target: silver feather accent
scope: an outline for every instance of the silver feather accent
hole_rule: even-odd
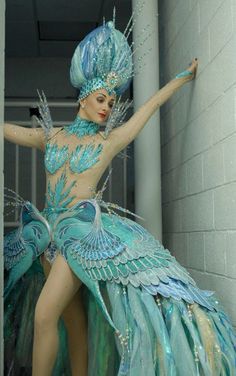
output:
[[[24,205],[25,201],[20,195],[11,189],[6,187],[4,187],[4,215],[7,216],[14,212],[17,213],[16,210],[21,208]]]
[[[124,122],[125,117],[129,108],[132,106],[133,102],[128,99],[124,102],[121,102],[121,97],[120,95],[118,99],[112,108],[112,110],[107,121],[104,134],[105,138],[107,138],[107,137],[112,130],[112,129],[117,127],[123,124]]]
[[[38,107],[40,115],[40,118],[37,118],[37,120],[38,124],[42,127],[45,133],[46,138],[48,138],[53,128],[53,124],[50,111],[46,97],[44,92],[42,90],[41,94],[38,89],[37,91],[40,102],[39,101]]]

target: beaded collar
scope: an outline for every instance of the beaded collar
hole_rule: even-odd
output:
[[[78,114],[73,123],[68,126],[64,127],[64,129],[66,133],[71,135],[75,135],[80,138],[81,137],[88,135],[94,135],[97,133],[98,133],[99,128],[98,124],[95,123],[91,121],[84,119],[82,119]]]

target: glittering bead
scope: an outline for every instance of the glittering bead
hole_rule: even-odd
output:
[[[197,362],[198,364],[199,360],[199,354],[197,348],[196,344],[195,346],[194,344],[194,358],[195,362]]]
[[[156,295],[155,300],[159,308],[161,308],[162,304],[161,306],[161,301],[159,297],[157,296]]]
[[[64,127],[64,131],[69,135],[75,135],[80,138],[81,137],[88,135],[94,135],[98,132],[99,128],[99,125],[91,121],[85,120],[87,119],[82,119],[78,114],[76,118],[74,121],[71,125]]]
[[[61,168],[64,164],[68,158],[68,146],[64,146],[60,148],[57,144],[52,144],[48,143],[47,145],[46,143],[45,157],[44,162],[45,160],[45,166],[48,172],[52,174],[53,174]]]
[[[215,344],[214,348],[215,346],[215,350],[217,353],[221,353],[221,351],[220,347],[216,344]]]
[[[192,312],[192,305],[188,304],[187,303],[188,316],[191,321],[192,319],[192,315],[193,317]]]

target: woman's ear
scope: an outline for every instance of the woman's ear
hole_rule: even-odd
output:
[[[86,100],[82,100],[79,102],[82,109],[84,109],[86,104]]]

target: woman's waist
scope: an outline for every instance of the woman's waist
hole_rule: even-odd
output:
[[[66,210],[72,207],[82,200],[91,199],[96,196],[96,187],[92,186],[90,187],[76,184],[74,180],[71,183],[63,184],[59,181],[54,186],[49,183],[47,187],[45,207],[46,210],[61,212]]]
[[[42,214],[48,222],[52,228],[56,228],[56,226],[59,222],[73,218],[75,218],[83,222],[93,222],[95,218],[97,212],[100,212],[100,206],[96,199],[94,196],[86,197],[80,197],[78,198],[68,206],[46,206],[43,211]]]
[[[43,210],[43,213],[60,213],[65,212],[69,210],[71,210],[77,207],[82,201],[91,200],[95,198],[95,195],[93,194],[94,195],[75,196],[77,197],[73,196],[71,197],[71,201],[67,203],[68,202],[62,203],[64,202],[58,203],[51,203],[47,201]]]

